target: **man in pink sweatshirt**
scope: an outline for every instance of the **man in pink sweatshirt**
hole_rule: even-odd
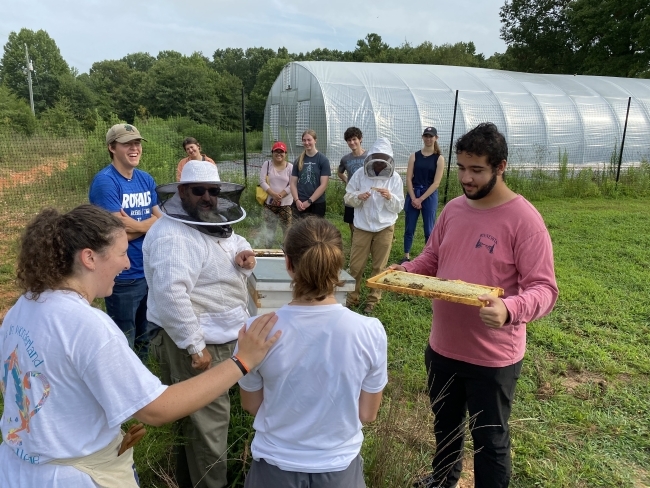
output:
[[[390,266],[392,269],[504,288],[503,299],[487,295],[478,297],[487,304],[481,308],[438,300],[433,300],[433,323],[425,355],[431,404],[435,417],[434,425],[437,447],[432,464],[433,472],[413,486],[432,488],[454,488],[461,474],[465,416],[468,411],[474,446],[475,488],[502,488],[508,486],[511,474],[511,447],[508,423],[517,379],[520,374],[526,343],[526,323],[550,313],[559,294],[554,273],[552,244],[542,217],[528,201],[508,188],[504,181],[508,153],[506,140],[493,123],[483,123],[459,138],[456,144],[458,175],[464,194],[446,205],[423,252],[413,262]]]

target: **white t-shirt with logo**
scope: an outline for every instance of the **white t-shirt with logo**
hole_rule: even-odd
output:
[[[277,311],[278,320],[271,334],[281,329],[282,335],[260,366],[238,382],[244,391],[257,391],[263,388],[264,399],[254,420],[255,436],[251,447],[254,460],[262,459],[286,471],[317,473],[345,470],[359,453],[363,439],[362,425],[359,419],[359,397],[362,390],[369,393],[380,393],[387,382],[387,337],[381,322],[375,318],[365,317],[338,304],[318,306],[284,306]]]
[[[121,425],[136,412],[157,398],[166,388],[141,362],[131,350],[123,333],[105,313],[92,307],[74,291],[46,291],[35,301],[22,296],[7,314],[0,329],[0,358],[4,366],[0,371],[0,379],[4,400],[4,412],[0,420],[3,442],[0,446],[0,486],[4,488],[17,486],[52,487],[96,487],[90,477],[73,467],[46,464],[49,460],[85,456],[104,448],[118,435]]]

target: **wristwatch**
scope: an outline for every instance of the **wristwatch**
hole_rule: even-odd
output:
[[[308,197],[307,201],[310,205],[314,203],[313,202],[310,197],[309,199]]]

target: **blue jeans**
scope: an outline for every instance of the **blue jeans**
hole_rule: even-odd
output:
[[[145,278],[129,280],[115,280],[112,295],[105,298],[107,313],[124,333],[128,339],[130,347],[135,351],[143,362],[147,361],[150,340],[156,334],[157,330],[154,325],[150,326],[146,318],[148,286]]]
[[[438,202],[438,190],[437,190],[423,201],[421,210],[415,209],[412,205],[411,197],[407,194],[404,207],[405,213],[404,253],[410,253],[418,218],[421,212],[422,216],[424,230],[425,244],[428,240],[435,224]],[[426,192],[427,187],[414,187],[414,193],[417,199]]]

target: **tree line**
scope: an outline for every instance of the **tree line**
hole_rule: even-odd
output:
[[[389,46],[378,34],[372,33],[357,41],[354,51],[344,51],[321,48],[304,53],[290,53],[284,46],[276,50],[263,47],[217,49],[210,58],[198,52],[188,56],[175,51],[161,51],[156,56],[141,52],[129,54],[118,60],[106,60],[93,63],[88,73],[79,73],[64,60],[54,40],[44,30],[34,31],[25,28],[9,34],[0,63],[0,124],[30,133],[38,124],[64,130],[72,123],[91,130],[97,121],[115,117],[131,122],[137,117],[186,117],[198,123],[216,126],[224,130],[236,130],[241,124],[241,90],[246,96],[247,122],[251,129],[261,129],[267,94],[283,66],[290,61],[335,61],[456,65],[541,73],[585,74],[650,78],[650,4],[644,0],[511,0],[499,9],[502,22],[501,37],[508,46],[504,53],[495,53],[488,58],[477,52],[473,42],[435,45],[427,41],[415,46],[405,42],[398,46]],[[38,120],[32,117],[27,103],[28,89],[25,73],[25,43],[34,62],[34,101]]]

